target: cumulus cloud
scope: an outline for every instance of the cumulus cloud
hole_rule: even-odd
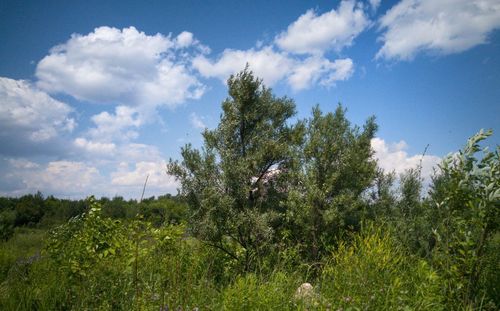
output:
[[[308,89],[313,84],[318,83],[324,86],[334,85],[336,81],[343,81],[349,79],[352,75],[354,71],[354,65],[351,59],[348,58],[344,59],[338,59],[332,62],[327,59],[319,57],[311,57],[296,65],[287,80],[294,90]]]
[[[182,31],[175,39],[175,43],[177,48],[183,49],[191,47],[193,47],[198,51],[204,54],[208,53],[210,52],[210,48],[204,45],[198,40],[194,37],[193,33],[186,31]],[[188,54],[184,54],[183,57],[189,56]]]
[[[442,161],[440,157],[432,155],[423,155],[419,154],[411,156],[406,152],[407,146],[406,142],[402,141],[395,143],[388,143],[380,138],[374,138],[371,142],[372,149],[375,151],[375,157],[377,160],[380,167],[389,173],[393,171],[397,174],[400,174],[411,168],[417,168],[421,163],[422,167],[421,172],[423,179],[428,183],[433,173],[433,168]]]
[[[343,48],[351,45],[353,41],[362,31],[368,27],[370,23],[368,18],[364,13],[362,5],[353,1],[342,1],[337,10],[333,9],[323,14],[319,15],[313,10],[309,10],[289,26],[287,30],[279,34],[275,39],[276,44],[283,50],[300,54],[322,54],[330,50],[340,51]]]
[[[83,138],[79,137],[74,140],[74,145],[78,148],[82,149],[82,150],[91,154],[98,154],[113,155],[116,150],[116,145],[113,143],[107,143],[97,142]]]
[[[3,145],[4,140],[19,141],[25,142],[29,144],[43,143],[58,136],[59,134],[72,132],[76,125],[76,121],[70,115],[74,109],[64,103],[54,99],[44,92],[39,90],[28,82],[23,80],[16,80],[0,77],[0,141]]]
[[[83,135],[74,139],[73,146],[81,153],[80,156],[94,158],[103,158],[108,159],[111,157],[118,157],[135,156],[138,154],[151,154],[150,150],[144,145],[130,142],[139,137],[139,129],[148,119],[148,114],[140,113],[135,107],[121,106],[116,106],[114,112],[111,113],[104,111],[91,117],[94,126],[82,133]]]
[[[182,48],[187,47],[193,44],[195,41],[193,34],[191,32],[183,31],[183,32],[179,34],[176,38],[176,45]]]
[[[130,105],[162,105],[173,107],[190,99],[197,99],[204,93],[204,87],[192,73],[189,67],[189,60],[196,54],[203,53],[206,49],[188,32],[183,32],[175,39],[161,34],[147,35],[133,27],[121,29],[106,27],[99,27],[87,35],[73,34],[68,41],[51,49],[49,54],[38,63],[36,71],[39,87],[51,93],[66,93],[80,100],[101,103],[114,103]]]
[[[151,162],[156,162],[160,161],[165,158],[164,156],[156,146],[144,144],[134,143],[128,143],[120,146],[117,158],[121,161],[134,161],[138,162],[142,161]]]
[[[191,64],[204,78],[215,77],[225,82],[230,75],[239,72],[248,64],[251,70],[268,86],[272,86],[282,81],[286,82],[294,91],[300,91],[318,85],[329,87],[334,85],[338,81],[348,80],[354,72],[354,62],[349,58],[330,59],[324,56],[325,52],[334,51],[338,52],[343,48],[352,44],[354,38],[370,25],[370,21],[364,12],[363,4],[349,0],[340,2],[339,7],[318,16],[314,10],[310,10],[301,16],[284,31],[275,37],[273,43],[265,45],[261,42],[257,43],[256,47],[245,50],[226,49],[217,58],[211,58],[205,54],[196,56]]]
[[[167,175],[165,157],[156,146],[132,143],[124,143],[120,145],[108,144],[90,141],[82,138],[77,138],[74,142],[76,148],[80,148],[81,154],[81,160],[63,160],[38,163],[24,158],[0,158],[0,170],[3,176],[0,187],[0,195],[16,196],[39,191],[47,195],[55,195],[61,197],[83,198],[91,194],[110,197],[118,195],[128,198],[136,198],[140,196],[145,179],[149,174],[146,196],[161,195],[168,193],[175,193],[179,185],[173,176]]]
[[[97,168],[84,162],[68,161],[52,161],[44,165],[36,163],[23,159],[17,159],[9,161],[15,169],[5,175],[6,181],[10,180],[19,181],[20,188],[2,194],[15,195],[24,194],[30,192],[42,191],[43,193],[66,196],[73,196],[84,197],[92,193],[101,193],[103,182],[103,177]]]
[[[138,135],[137,129],[144,123],[144,120],[139,113],[137,109],[125,106],[117,106],[114,113],[110,113],[104,111],[91,117],[92,121],[96,126],[88,130],[88,134],[92,139],[100,141],[125,140],[135,139]]]
[[[180,186],[174,177],[166,174],[166,161],[158,161],[154,162],[150,161],[142,161],[140,162],[136,162],[132,164],[127,162],[120,163],[117,170],[111,174],[111,182],[113,186],[121,187],[125,187],[139,194],[145,182],[146,178],[148,178],[147,184],[146,193],[160,193],[173,192]]]
[[[458,53],[487,42],[488,34],[500,27],[500,2],[496,0],[402,0],[388,11],[380,18],[379,23],[380,28],[383,32],[379,39],[383,44],[375,58],[403,60],[412,60],[419,52],[430,51],[445,54]]]
[[[138,198],[141,194],[146,177],[148,177],[146,192],[146,196],[157,195],[162,195],[166,193],[175,193],[179,185],[175,178],[167,174],[165,156],[154,146],[145,144],[127,143],[119,146],[116,151],[112,163],[107,165],[111,172],[108,177],[106,186],[104,188],[108,196],[113,193],[122,195],[126,197],[133,197]]]
[[[241,50],[225,50],[219,58],[213,61],[204,56],[199,56],[193,60],[193,65],[204,77],[215,77],[224,82],[232,74],[239,72],[248,64],[250,68],[256,76],[260,77],[267,86],[272,86],[281,81],[286,81],[293,90],[297,91],[309,88],[319,81],[322,86],[329,86],[334,85],[336,81],[346,80],[351,76],[354,71],[354,66],[352,60],[348,58],[331,61],[322,56],[314,56],[304,59],[291,56],[287,52],[277,51],[271,46],[266,46],[259,49]]]
[[[294,65],[294,61],[288,57],[285,53],[275,51],[272,47],[267,46],[260,49],[236,50],[226,49],[217,60],[213,61],[202,55],[196,57],[193,61],[193,66],[205,77],[216,77],[224,81],[231,75],[245,68],[247,63],[256,75],[263,80],[266,85],[273,85],[280,80],[283,79]]]

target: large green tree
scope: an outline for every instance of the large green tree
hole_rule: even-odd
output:
[[[181,151],[182,161],[169,161],[168,172],[180,180],[182,187],[182,194],[187,197],[190,208],[191,229],[194,235],[211,245],[218,248],[242,264],[243,268],[248,270],[253,268],[274,236],[273,226],[279,217],[280,202],[286,196],[290,173],[294,164],[296,148],[303,137],[301,123],[290,125],[288,121],[295,113],[295,103],[287,97],[278,98],[247,69],[228,79],[229,96],[222,104],[223,111],[218,128],[203,132],[204,146],[199,150],[187,144]]]
[[[376,162],[372,157],[371,140],[374,136],[377,129],[375,118],[371,117],[367,120],[362,129],[356,126],[352,126],[345,116],[345,110],[340,104],[334,112],[323,114],[318,106],[313,109],[312,116],[307,122],[305,140],[303,148],[301,170],[299,174],[301,180],[291,192],[289,198],[289,204],[288,219],[291,223],[291,232],[301,227],[303,231],[296,234],[296,238],[307,247],[308,252],[312,259],[318,259],[323,251],[329,246],[334,245],[336,238],[346,229],[356,229],[359,225],[363,204],[361,198],[362,193],[369,188],[376,174]]]

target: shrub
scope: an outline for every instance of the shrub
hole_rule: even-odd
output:
[[[494,286],[495,282],[490,285],[483,283],[486,288],[480,286],[480,280],[489,280],[490,276],[484,276],[492,271],[484,268],[488,258],[492,258],[489,252],[493,237],[498,233],[500,222],[500,146],[494,153],[485,148],[481,148],[479,144],[493,133],[490,131],[481,131],[469,139],[464,149],[444,159],[440,166],[440,174],[434,180],[431,195],[431,203],[435,204],[428,221],[434,224],[433,231],[436,243],[432,253],[432,263],[446,279],[446,294],[449,302],[459,301],[469,306],[481,306],[484,294],[492,291],[487,288]]]
[[[336,251],[325,261],[321,281],[321,294],[324,300],[322,304],[330,304],[337,308],[360,310],[404,310],[408,309],[427,310],[439,310],[443,308],[440,290],[441,280],[435,271],[424,261],[413,257],[406,253],[391,235],[379,228],[370,227],[359,234],[353,237],[352,246],[342,242]]]

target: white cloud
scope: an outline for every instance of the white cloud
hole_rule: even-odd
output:
[[[117,106],[114,113],[102,112],[91,117],[91,119],[95,126],[90,128],[80,137],[74,138],[73,145],[79,153],[78,155],[86,159],[103,160],[107,163],[113,159],[117,161],[123,158],[141,159],[145,156],[148,157],[153,153],[156,160],[160,154],[156,147],[129,142],[139,136],[138,129],[144,122],[144,116],[138,113],[136,109],[125,106]]]
[[[265,85],[272,86],[284,80],[295,91],[307,89],[315,85],[330,86],[335,85],[335,81],[343,81],[349,79],[354,71],[354,65],[352,59],[346,58],[331,60],[324,57],[324,53],[332,50],[339,51],[344,47],[351,45],[356,36],[369,26],[370,22],[364,11],[363,3],[349,0],[340,2],[339,7],[321,15],[317,15],[315,11],[309,10],[290,25],[287,30],[279,34],[271,45],[264,45],[259,41],[255,47],[247,50],[226,49],[216,58],[212,59],[205,55],[198,55],[193,60],[193,66],[204,77],[215,77],[225,82],[228,77],[244,69],[247,63],[256,76],[262,79]],[[309,54],[308,57],[295,54]]]
[[[14,141],[22,140],[27,142],[36,143],[41,143],[49,140],[57,136],[62,133],[70,133],[76,126],[76,121],[68,115],[73,111],[71,107],[61,102],[54,99],[45,93],[32,86],[29,82],[22,80],[16,80],[0,77],[0,140],[7,139]]]
[[[176,44],[180,47],[187,47],[193,44],[195,40],[193,35],[191,32],[183,31],[183,32],[179,34],[176,38]]]
[[[83,198],[91,194],[110,197],[118,195],[128,198],[139,198],[145,178],[149,175],[146,196],[175,193],[179,185],[173,176],[167,175],[165,157],[156,146],[132,143],[125,143],[118,145],[96,142],[82,138],[77,138],[73,143],[81,152],[80,161],[63,160],[38,163],[24,158],[0,158],[0,167],[3,175],[0,195],[16,196],[39,191],[47,195],[55,195],[61,197]]]
[[[322,85],[327,86],[334,85],[336,81],[341,81],[349,79],[352,75],[354,71],[354,66],[352,60],[348,58],[346,59],[338,59],[332,62],[324,58],[316,57],[310,57],[303,62],[298,64],[294,69],[288,79],[289,84],[296,90],[306,89],[318,82]]]
[[[313,10],[309,10],[290,25],[286,31],[278,35],[275,39],[276,43],[281,49],[295,53],[302,54],[321,54],[331,50],[339,51],[343,48],[351,45],[353,41],[370,23],[364,12],[361,4],[349,0],[341,2],[337,10],[333,9],[323,14],[319,15]]]
[[[103,178],[98,169],[83,162],[65,161],[52,161],[43,166],[23,159],[21,164],[19,159],[10,163],[16,169],[6,175],[5,179],[16,179],[22,182],[23,188],[10,193],[9,195],[23,194],[30,192],[41,191],[46,194],[65,195],[84,197],[92,193],[101,193],[103,182]]]
[[[168,192],[172,193],[180,186],[173,176],[167,175],[166,170],[166,161],[160,161],[152,162],[142,161],[131,165],[126,162],[121,162],[116,172],[111,173],[111,182],[113,186],[127,188],[139,195],[142,190],[146,178],[148,178],[146,190],[146,195],[148,196],[152,193],[162,194]]]
[[[40,166],[36,163],[35,163],[23,158],[9,158],[11,159],[7,159],[10,165],[15,168],[18,169],[30,169],[37,168]]]
[[[74,145],[78,148],[83,149],[83,151],[93,154],[98,154],[113,155],[116,150],[116,145],[113,143],[108,143],[96,142],[79,137],[74,140]]]
[[[500,28],[500,2],[496,0],[402,0],[379,19],[380,27],[384,32],[379,39],[383,45],[375,57],[380,58],[402,60],[412,60],[419,52],[430,51],[445,54],[458,53],[487,42],[488,34],[495,29]]]
[[[216,77],[224,81],[231,75],[244,69],[247,62],[255,75],[262,79],[266,85],[273,85],[277,82],[285,77],[294,63],[285,53],[277,52],[269,45],[260,49],[236,50],[226,49],[218,59],[214,61],[209,60],[204,56],[198,56],[193,61],[193,66],[205,77]]]
[[[256,76],[263,79],[265,86],[272,86],[284,79],[294,91],[297,91],[309,88],[319,82],[321,85],[328,86],[334,85],[336,81],[346,80],[351,77],[354,70],[353,62],[350,58],[342,59],[338,59],[332,62],[321,56],[314,56],[304,59],[291,56],[285,52],[279,52],[269,45],[260,49],[240,50],[225,50],[217,60],[213,61],[209,60],[206,56],[200,56],[194,59],[193,65],[204,77],[216,77],[225,82],[228,77],[244,69],[247,63]]]
[[[160,161],[165,158],[156,146],[144,144],[132,143],[124,144],[119,148],[117,158],[121,161],[133,161],[137,162],[144,161],[149,162]]]
[[[417,168],[421,163],[422,167],[421,174],[427,184],[428,183],[433,172],[433,168],[440,163],[441,159],[440,157],[432,155],[423,155],[419,154],[411,156],[406,152],[407,146],[406,142],[402,141],[396,143],[390,144],[379,138],[374,138],[371,142],[372,149],[375,151],[375,157],[378,161],[379,166],[383,169],[388,172],[394,171],[396,174],[400,174],[411,168]]]
[[[96,125],[88,131],[88,134],[92,139],[100,141],[126,140],[134,139],[138,137],[137,129],[144,123],[143,119],[137,110],[137,109],[124,106],[117,106],[113,115],[105,111],[91,117],[91,121]]]
[[[188,64],[192,56],[203,52],[204,48],[193,37],[191,33],[183,32],[176,39],[160,34],[150,36],[132,27],[122,29],[99,27],[87,35],[73,34],[67,42],[55,47],[38,63],[36,71],[39,87],[51,93],[66,93],[80,100],[101,103],[113,103],[131,105],[164,105],[172,107],[182,103],[189,99],[197,99],[204,93],[204,87],[190,71]]]
[[[207,127],[203,121],[201,117],[199,117],[196,113],[192,112],[190,116],[190,121],[192,126],[197,129],[204,129]]]

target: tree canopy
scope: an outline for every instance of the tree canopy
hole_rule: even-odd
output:
[[[188,197],[191,210],[191,229],[195,235],[241,261],[247,270],[277,233],[291,228],[292,223],[287,225],[287,213],[293,212],[290,206],[301,206],[295,212],[307,219],[293,230],[296,237],[306,244],[311,243],[309,250],[317,257],[320,240],[326,238],[344,226],[357,225],[358,219],[348,220],[360,205],[353,204],[370,185],[375,174],[376,163],[372,158],[370,141],[374,136],[377,126],[373,118],[368,119],[362,130],[350,124],[345,115],[345,110],[340,104],[334,112],[323,115],[318,107],[314,108],[312,117],[308,120],[292,123],[291,119],[295,114],[295,103],[287,97],[277,97],[257,78],[247,69],[228,79],[228,97],[222,104],[222,114],[218,128],[203,132],[204,144],[201,150],[194,149],[188,144],[181,150],[182,162],[171,161],[167,170],[181,181],[183,195]]]

